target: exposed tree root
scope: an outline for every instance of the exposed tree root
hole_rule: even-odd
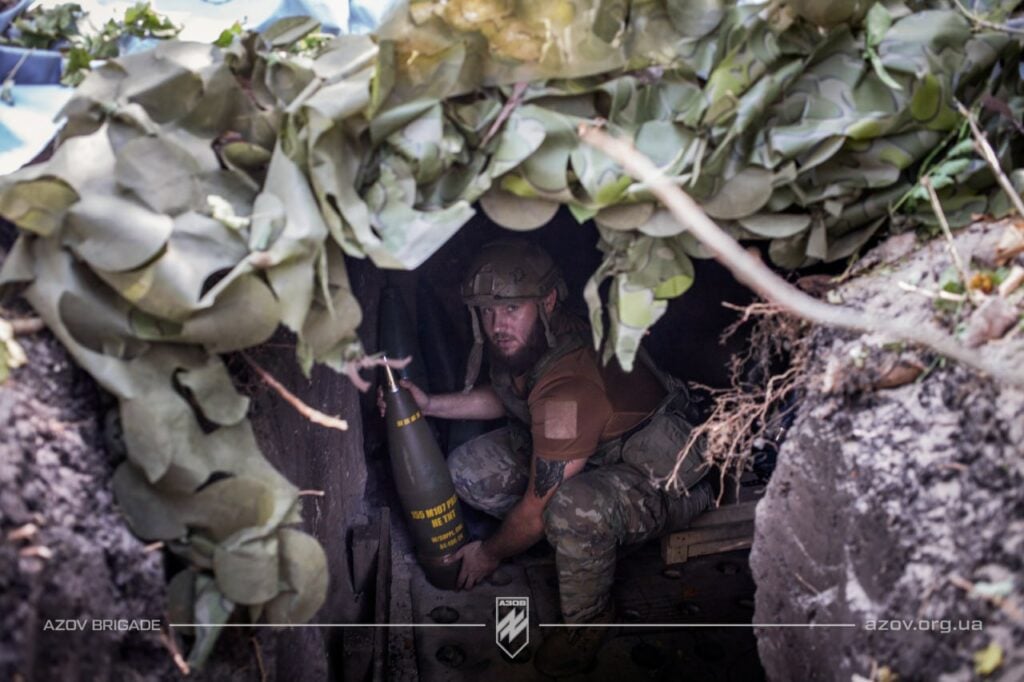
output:
[[[721,502],[727,477],[731,477],[737,486],[741,475],[749,467],[752,454],[756,449],[770,447],[782,430],[782,423],[793,408],[783,406],[783,399],[794,390],[805,367],[809,346],[807,332],[809,325],[774,304],[757,302],[745,307],[727,305],[743,312],[741,318],[723,332],[723,341],[749,320],[756,318],[746,353],[734,355],[730,362],[731,386],[723,389],[703,388],[709,392],[713,400],[710,416],[692,430],[688,440],[678,454],[675,468],[661,483],[667,487],[678,489],[680,469],[684,460],[696,446],[703,448],[704,466],[716,468],[720,483],[717,504]]]

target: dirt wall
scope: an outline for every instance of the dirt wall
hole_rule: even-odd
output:
[[[843,335],[819,329],[812,338],[813,356],[804,373],[805,393],[798,418],[780,454],[777,468],[758,511],[751,565],[758,586],[755,622],[849,627],[762,629],[758,634],[761,659],[771,680],[850,680],[853,675],[878,678],[886,667],[904,680],[975,680],[975,654],[988,650],[990,663],[1001,650],[1001,661],[987,680],[1024,680],[1024,620],[1019,611],[1024,578],[1024,392],[884,339]],[[831,296],[882,315],[907,316],[928,325],[955,323],[923,296],[903,292],[897,280],[933,289],[949,261],[941,239],[892,263],[886,263],[835,291]],[[894,388],[876,388],[881,375],[898,361],[927,367],[916,380]],[[959,234],[957,244],[966,261],[983,253],[992,233],[980,227]],[[1018,358],[1023,345],[1019,331],[980,349],[993,357]],[[980,593],[989,590],[1010,604],[1002,608]]]

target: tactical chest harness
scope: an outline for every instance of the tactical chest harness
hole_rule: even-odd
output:
[[[504,405],[507,412],[528,431],[531,421],[527,399],[538,381],[553,364],[568,354],[584,347],[586,340],[582,333],[572,330],[556,336],[556,343],[538,361],[527,375],[523,397],[518,396],[512,377],[505,367],[491,369],[491,381],[492,387]]]
[[[490,375],[492,387],[508,412],[512,447],[517,450],[523,448],[532,449],[531,420],[528,404],[528,397],[542,376],[559,360],[571,353],[584,347],[589,341],[589,336],[579,327],[556,335],[556,343],[537,362],[526,376],[522,393],[517,391],[514,380],[506,367],[492,368]],[[596,452],[588,460],[588,468],[616,462],[621,459],[621,448],[632,436],[647,427],[655,416],[679,404],[680,399],[688,402],[688,396],[682,383],[661,371],[653,362],[645,351],[641,348],[638,358],[654,375],[666,392],[666,396],[648,416],[619,436],[599,444]]]

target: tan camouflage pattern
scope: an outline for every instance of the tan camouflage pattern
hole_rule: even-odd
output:
[[[591,457],[585,471],[562,483],[544,510],[545,536],[555,549],[562,614],[567,623],[591,621],[608,608],[619,547],[637,543],[686,527],[697,514],[709,507],[712,497],[709,483],[700,482],[685,494],[671,494],[650,477],[650,464],[659,470],[671,468],[689,428],[680,416],[665,412],[623,443],[617,440],[604,445]],[[487,433],[453,450],[447,462],[458,494],[465,503],[502,519],[528,490],[531,451],[526,441],[510,426]],[[634,442],[667,444],[660,453],[646,452],[641,466],[622,459],[622,453],[635,450]]]

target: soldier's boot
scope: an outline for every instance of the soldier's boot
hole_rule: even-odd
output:
[[[614,633],[614,629],[611,625],[614,621],[614,611],[609,608],[587,623],[581,623],[579,627],[567,627],[555,629],[545,637],[533,659],[536,669],[544,675],[557,678],[585,673],[593,669],[598,653],[602,646]]]

